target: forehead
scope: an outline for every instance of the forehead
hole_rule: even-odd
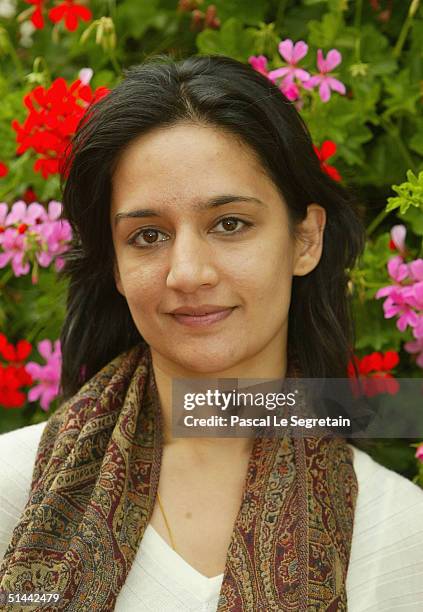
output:
[[[183,206],[191,202],[225,193],[241,193],[248,196],[269,200],[279,196],[276,189],[253,150],[236,136],[216,127],[183,123],[171,127],[156,129],[135,139],[127,146],[118,159],[112,178],[112,213],[132,205],[168,203]]]

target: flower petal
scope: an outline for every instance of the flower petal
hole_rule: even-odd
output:
[[[423,259],[419,258],[409,263],[408,266],[410,274],[411,277],[417,281],[423,281]]]
[[[282,67],[280,68],[279,68],[269,72],[268,75],[269,78],[272,79],[283,77],[289,73],[291,72],[291,68],[287,67]]]
[[[343,95],[346,93],[346,88],[344,84],[340,81],[339,80],[332,77],[327,77],[327,80],[326,78],[328,84],[332,90]]]
[[[320,72],[323,73],[327,72],[326,66],[326,62],[323,57],[323,54],[321,49],[318,49],[317,52],[317,65]]]
[[[303,41],[298,41],[294,46],[292,53],[292,63],[296,64],[297,63],[303,58],[304,58],[308,51],[308,45]]]
[[[321,159],[324,161],[335,154],[337,149],[336,145],[333,141],[329,140],[325,140],[322,144],[320,150],[321,155]]]
[[[48,338],[44,340],[39,342],[37,345],[38,350],[42,357],[48,362],[51,357],[52,353],[52,347],[51,342]]]
[[[401,224],[397,224],[392,227],[390,234],[395,246],[399,251],[403,251],[405,247],[405,239],[407,231],[405,226]]]
[[[279,43],[278,48],[280,54],[287,63],[293,63],[293,46],[294,48],[293,41],[290,39],[285,39]]]
[[[335,49],[331,49],[328,53],[326,57],[326,72],[330,72],[331,71],[342,62],[342,56],[339,51]]]
[[[27,207],[25,201],[17,201],[12,205],[11,211],[8,215],[6,219],[6,224],[9,225],[19,222],[23,219],[26,214]]]
[[[319,88],[319,93],[320,97],[323,102],[328,102],[331,96],[330,89],[329,85],[326,78],[324,80],[323,78]]]

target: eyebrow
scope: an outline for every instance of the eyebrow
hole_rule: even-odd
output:
[[[196,204],[194,206],[194,211],[203,211],[219,207],[229,203],[240,202],[246,202],[255,204],[261,207],[268,207],[265,203],[259,199],[254,197],[243,195],[233,195],[230,194],[226,195],[221,195]],[[161,213],[159,209],[139,209],[131,211],[115,214],[114,224],[117,225],[118,221],[123,218],[161,217]]]

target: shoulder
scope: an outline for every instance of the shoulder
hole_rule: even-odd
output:
[[[395,610],[400,604],[410,611],[423,610],[423,594],[420,589],[423,578],[423,559],[421,553],[423,546],[423,490],[404,477],[381,465],[364,452],[352,446],[354,457],[354,466],[358,483],[358,493],[353,532],[350,561],[347,578],[348,600],[352,610],[376,609],[381,610]]]
[[[423,489],[404,477],[380,464],[369,455],[358,448],[348,445],[353,450],[354,460],[354,468],[356,472],[359,488],[359,497],[358,501],[361,509],[366,506],[372,500],[385,501],[389,499],[390,503],[385,506],[388,513],[394,507],[406,509],[406,507],[415,506],[417,511],[423,511]]]
[[[0,484],[0,560],[3,556],[6,548],[11,538],[12,532],[21,514],[28,499],[36,453],[41,436],[46,424],[45,422],[29,426],[0,435],[0,463],[1,467]]]
[[[33,464],[40,439],[47,422],[47,421],[38,424],[28,426],[5,433],[0,435],[0,455],[2,462],[2,474],[16,475],[19,480],[19,474],[24,475],[29,462],[32,463],[30,467],[32,471]]]

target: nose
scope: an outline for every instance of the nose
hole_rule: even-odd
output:
[[[204,285],[213,286],[218,282],[218,275],[215,258],[211,245],[192,230],[187,228],[179,233],[169,251],[169,271],[167,277],[167,287],[187,293],[193,293],[200,287]]]

